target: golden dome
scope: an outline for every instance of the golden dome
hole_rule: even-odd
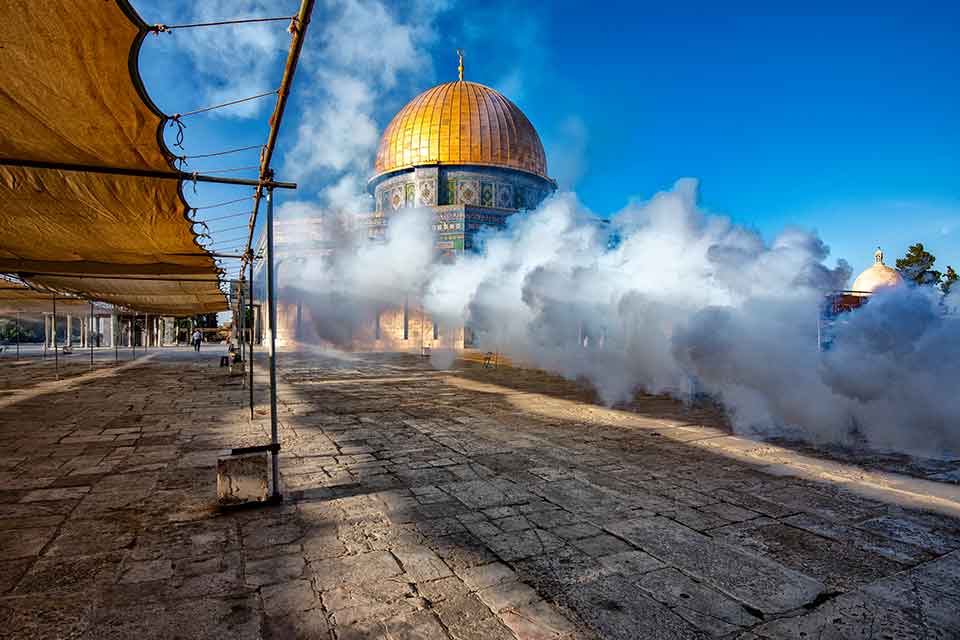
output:
[[[428,90],[411,100],[390,122],[381,138],[375,161],[375,177],[385,173],[420,165],[484,165],[525,171],[548,179],[545,153],[537,132],[519,108],[498,92],[481,84],[462,80],[442,84]]]
[[[882,251],[878,248],[875,254],[875,261],[873,265],[861,273],[854,281],[852,287],[852,291],[857,295],[868,295],[881,288],[899,286],[904,282],[898,271],[884,264]]]

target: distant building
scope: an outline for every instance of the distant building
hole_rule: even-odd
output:
[[[866,303],[871,295],[878,290],[888,288],[900,286],[904,284],[903,278],[898,271],[884,264],[884,255],[879,246],[874,255],[874,264],[859,275],[854,281],[850,290],[834,292],[828,296],[828,314],[834,315],[855,309]]]
[[[480,84],[463,80],[462,58],[459,80],[434,86],[411,100],[388,124],[380,141],[368,189],[374,200],[373,212],[358,215],[356,221],[373,242],[386,237],[390,216],[408,207],[427,208],[431,213],[438,254],[452,261],[463,252],[475,249],[475,236],[484,228],[503,228],[509,216],[536,207],[556,189],[556,183],[548,177],[546,155],[538,133],[522,111],[501,93]],[[402,308],[385,307],[371,311],[369,319],[348,329],[348,344],[336,345],[356,350],[420,352],[432,348],[461,349],[470,343],[469,327],[439,327],[421,308],[419,301],[411,298]],[[305,324],[330,321],[319,308],[315,318],[305,301],[283,292],[283,261],[296,260],[297,251],[321,254],[329,249],[321,246],[307,248],[301,237],[294,246],[281,240],[283,227],[278,228],[278,281],[281,285],[278,306],[277,338],[280,343],[295,341],[306,337]],[[300,230],[321,222],[291,223]]]
[[[897,270],[885,265],[883,261],[884,256],[882,250],[878,247],[874,255],[874,264],[857,276],[849,290],[837,291],[827,294],[821,314],[818,330],[818,342],[821,349],[826,350],[832,346],[834,333],[838,323],[844,315],[866,304],[874,293],[880,290],[903,286],[904,280]]]

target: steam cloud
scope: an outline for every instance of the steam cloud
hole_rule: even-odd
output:
[[[697,181],[686,179],[645,203],[629,206],[603,225],[569,193],[554,196],[535,212],[513,216],[508,230],[489,230],[480,237],[481,252],[460,256],[454,264],[435,261],[429,211],[409,209],[392,217],[386,243],[371,243],[352,229],[348,218],[327,217],[323,241],[336,248],[324,257],[309,259],[283,279],[302,288],[313,309],[317,341],[345,345],[349,328],[370,321],[376,307],[401,304],[407,296],[421,301],[426,311],[447,326],[464,322],[473,328],[480,347],[573,378],[589,379],[607,404],[629,401],[637,391],[668,393],[684,399],[703,392],[722,401],[737,432],[757,436],[786,436],[814,442],[859,446],[937,457],[960,455],[960,322],[942,314],[943,300],[933,291],[905,288],[875,295],[868,304],[835,323],[831,350],[819,351],[818,315],[824,292],[845,287],[851,271],[843,259],[833,270],[823,264],[830,250],[813,233],[788,228],[768,245],[756,233],[697,209]],[[295,218],[308,212],[300,204],[283,209]]]

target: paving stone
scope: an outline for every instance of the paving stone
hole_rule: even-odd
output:
[[[377,551],[364,554],[314,562],[310,562],[310,569],[316,578],[316,582],[321,590],[332,588],[344,583],[354,582],[358,583],[369,582],[375,580],[391,578],[400,574],[401,569],[393,555],[385,551]]]
[[[455,571],[466,567],[470,567],[493,562],[498,559],[480,540],[467,533],[446,536],[430,541],[430,545],[439,556],[443,558],[447,565]]]
[[[174,571],[172,560],[149,560],[147,561],[138,561],[128,562],[124,564],[120,578],[120,583],[133,583],[146,582],[158,580],[164,580],[171,577]]]
[[[450,576],[451,572],[443,560],[427,547],[415,547],[413,548],[395,548],[392,553],[400,562],[406,576],[413,582],[418,583]]]
[[[564,542],[546,530],[540,529],[531,529],[515,533],[502,534],[485,540],[491,550],[504,560],[511,561],[538,555],[560,548]]]
[[[429,611],[417,611],[412,613],[399,615],[386,620],[381,621],[382,626],[386,632],[386,637],[391,639],[395,638],[407,640],[434,640],[448,637],[443,627],[437,618],[435,612]],[[345,634],[344,638],[352,637]]]
[[[438,602],[433,608],[436,612],[444,626],[449,630],[455,630],[459,631],[474,628],[480,623],[487,619],[492,618],[493,614],[488,606],[479,599],[476,594],[469,593]]]
[[[327,640],[332,638],[330,626],[323,612],[317,608],[306,611],[301,611],[277,617],[267,616],[263,622],[263,639],[268,640]]]
[[[496,520],[492,523],[502,531],[507,532],[515,532],[534,528],[534,524],[532,523],[526,518],[522,516],[512,516]]]
[[[764,612],[771,613],[788,611],[813,601],[816,596],[824,590],[824,585],[816,580],[773,561],[758,557],[734,547],[718,542],[660,516],[652,518],[640,518],[622,522],[610,527],[612,531],[653,555]]]
[[[468,594],[470,590],[461,579],[452,575],[447,577],[436,580],[418,583],[416,586],[417,593],[425,599],[434,604],[443,601],[457,598]]]
[[[709,637],[662,604],[638,592],[632,581],[622,576],[610,576],[585,585],[581,589],[571,590],[562,595],[559,602],[577,615],[579,619],[601,637],[612,640],[635,640],[641,638],[655,638],[659,640],[696,640]]]
[[[845,591],[900,571],[902,565],[886,558],[843,542],[828,539],[800,529],[777,523],[751,529],[739,541],[760,554],[803,573],[821,580],[832,590]]]
[[[523,606],[541,600],[536,590],[523,583],[515,582],[502,582],[478,591],[476,596],[494,612],[499,612],[504,609]]]
[[[301,579],[271,585],[263,587],[260,592],[263,603],[264,611],[269,617],[281,617],[321,607],[320,600],[314,591],[310,581]]]
[[[261,619],[259,614],[255,596],[243,596],[234,598],[201,598],[165,605],[156,605],[146,608],[136,607],[108,610],[97,614],[96,626],[80,637],[84,639],[123,640],[130,638],[142,638],[148,640],[159,640],[165,638],[182,638],[186,640],[221,637],[242,640],[254,640],[260,638]]]
[[[519,640],[549,640],[564,637],[577,631],[576,626],[564,617],[554,605],[542,601],[502,611],[500,617],[504,624],[512,630]]]
[[[21,559],[9,560],[0,562],[0,595],[5,594],[13,589],[21,578],[27,571],[33,563],[33,557],[26,557]]]
[[[895,540],[917,546],[936,554],[942,554],[960,548],[960,535],[948,533],[931,528],[918,521],[908,518],[888,516],[884,516],[863,521],[859,526],[865,529]]]
[[[562,526],[551,529],[552,533],[568,541],[591,537],[603,533],[600,528],[585,522]]]
[[[798,514],[784,519],[783,522],[793,526],[839,542],[853,545],[860,549],[906,565],[913,565],[931,559],[933,555],[917,546],[889,538],[869,530],[833,522],[808,514]]]
[[[447,627],[447,631],[453,640],[517,640],[517,636],[502,622],[500,617],[492,616],[478,621],[473,621],[470,625]]]
[[[644,552],[640,551],[627,551],[598,558],[600,563],[608,572],[617,573],[629,576],[641,574],[650,571],[662,568],[664,563]]]
[[[52,592],[93,592],[96,586],[113,583],[119,571],[121,558],[117,552],[92,556],[71,557],[67,558],[59,557],[39,558],[21,579],[14,591],[15,594],[22,594]]]
[[[633,550],[631,546],[622,540],[605,533],[592,537],[579,539],[572,541],[572,545],[591,556],[596,557],[609,556]]]
[[[748,611],[744,606],[712,588],[697,582],[673,568],[666,568],[645,574],[635,583],[652,598],[672,609],[675,613],[703,631],[713,636],[724,636],[754,625],[762,620]]]
[[[298,553],[293,555],[286,555],[245,562],[245,583],[252,586],[259,586],[285,582],[304,575],[306,564],[304,557]]]
[[[762,494],[763,499],[776,502],[800,512],[812,513],[834,521],[845,522],[852,522],[862,520],[873,515],[875,510],[862,502],[858,503],[851,499],[837,495],[830,495],[805,486],[793,485]]]
[[[717,516],[728,522],[739,522],[752,519],[761,516],[759,512],[754,511],[732,504],[724,502],[718,502],[714,504],[705,505],[698,508],[699,511]]]
[[[516,561],[514,566],[519,578],[532,586],[545,598],[553,598],[562,592],[587,582],[595,580],[604,573],[602,566],[588,555],[572,547],[565,547],[551,553]]]
[[[513,569],[502,563],[497,562],[489,564],[457,570],[457,574],[471,591],[476,591],[503,582],[516,580],[516,574]]]
[[[24,503],[69,500],[78,500],[84,497],[90,490],[90,486],[79,486],[77,487],[71,487],[48,489],[38,489],[29,492],[21,498],[20,502]]]
[[[57,533],[57,527],[43,527],[39,528],[14,529],[0,531],[0,547],[6,559],[20,558],[38,555],[44,547]]]
[[[373,581],[366,583],[348,583],[322,592],[322,599],[325,607],[331,611],[337,611],[352,608],[372,607],[384,603],[416,597],[414,593],[407,582],[398,577]]]

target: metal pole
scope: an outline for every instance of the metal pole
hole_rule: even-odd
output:
[[[254,352],[254,348],[255,338],[254,333],[256,326],[254,314],[254,299],[253,260],[249,260],[249,279],[250,283],[249,302],[249,308],[251,315],[252,324],[250,334],[250,339],[248,359],[249,359],[248,367],[249,371],[249,391],[250,419],[253,420],[254,416],[254,380],[253,376]]]
[[[130,322],[130,342],[132,350],[132,359],[135,360],[135,351],[136,343],[135,328],[136,314],[134,313]]]
[[[178,171],[162,171],[139,169],[124,167],[109,167],[97,165],[89,165],[40,161],[21,159],[1,158],[0,166],[8,166],[36,168],[115,175],[137,176],[191,182],[201,182],[260,187],[296,189],[297,183],[281,182],[276,182],[272,180],[261,180],[230,178]],[[283,94],[284,100],[287,94]]]
[[[243,281],[242,272],[239,281],[238,305],[237,324],[239,332],[238,338],[240,353],[240,361],[245,363],[245,349],[244,344],[245,340],[244,331],[244,319],[245,311],[243,303],[244,296],[243,291],[244,281]]]
[[[21,327],[20,318],[20,311],[17,311],[16,316],[16,326],[17,346],[16,359],[19,360],[20,356],[20,325]]]
[[[53,329],[53,337],[54,343],[53,343],[55,358],[55,371],[56,379],[59,380],[58,344],[56,330],[57,332],[56,321],[56,295],[52,293],[53,305],[52,319]]]
[[[94,321],[94,309],[93,304],[94,303],[90,302],[90,325],[88,328],[86,337],[89,346],[90,358],[90,364],[92,370],[94,363],[93,342],[90,338],[90,333],[93,327]]]
[[[268,188],[267,193],[267,218],[266,223],[267,245],[267,299],[270,324],[269,367],[270,393],[271,447],[273,492],[272,496],[274,500],[280,500],[279,479],[277,404],[276,357],[275,337],[276,329],[276,310],[274,284],[274,258],[273,251],[274,247],[273,226],[273,190]]]
[[[115,348],[115,363],[119,363],[119,356],[118,351],[119,339],[120,319],[119,314],[112,313],[111,335]]]

